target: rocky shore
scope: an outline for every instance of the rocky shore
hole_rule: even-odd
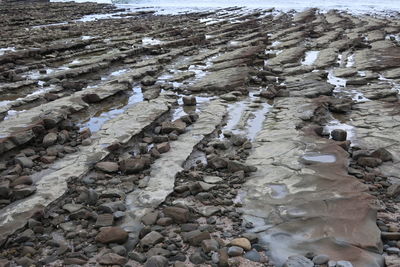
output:
[[[356,15],[340,11],[321,12],[317,9],[310,9],[303,12],[230,8],[174,15],[161,15],[153,8],[124,10],[111,5],[91,3],[32,3],[0,2],[0,41],[0,266],[140,266],[153,267],[214,266],[345,267],[400,266],[400,136],[399,95],[400,85],[400,19],[379,15]]]

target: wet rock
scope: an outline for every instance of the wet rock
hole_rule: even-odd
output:
[[[228,161],[220,157],[212,157],[212,158],[208,160],[208,166],[213,169],[218,170],[226,168],[228,165]]]
[[[303,256],[299,255],[292,255],[294,256],[290,256],[283,266],[286,267],[313,267],[314,265],[314,263],[309,259]]]
[[[337,261],[336,266],[337,267],[352,267],[354,266],[350,263],[352,262],[346,261],[340,260],[342,261]]]
[[[199,246],[203,240],[206,240],[211,238],[210,235],[210,233],[206,231],[203,232],[199,230],[196,230],[188,232],[182,234],[183,240],[194,246]]]
[[[257,168],[253,166],[249,166],[245,164],[238,161],[228,161],[227,165],[228,171],[233,172],[243,171],[246,173],[250,172],[254,172],[258,169]]]
[[[212,251],[218,251],[219,247],[219,243],[216,240],[212,239],[202,240],[201,246],[204,252],[207,253],[211,252]]]
[[[249,240],[245,238],[241,237],[243,238],[236,238],[232,240],[229,244],[231,246],[237,246],[242,248],[248,251],[249,250],[251,250],[251,244]]]
[[[397,197],[400,193],[400,183],[396,183],[391,185],[387,188],[387,195],[391,197]]]
[[[192,106],[196,105],[197,101],[196,102],[196,97],[192,96],[185,96],[181,99],[183,100],[183,104],[186,106]]]
[[[147,159],[142,158],[136,159],[130,158],[132,159],[127,159],[120,161],[119,165],[122,172],[123,172],[126,174],[133,174],[142,171],[148,167],[150,163]]]
[[[345,141],[347,138],[347,132],[345,130],[341,129],[334,129],[331,133],[332,139],[336,141]]]
[[[201,264],[205,262],[205,259],[204,259],[199,251],[197,251],[192,254],[191,254],[189,258],[192,263],[195,264]]]
[[[261,262],[262,259],[260,253],[254,249],[252,250],[251,250],[245,253],[244,257],[249,260],[255,262]]]
[[[95,227],[103,227],[112,226],[114,222],[114,218],[113,214],[105,213],[106,214],[101,214],[97,216],[97,221],[96,219]]]
[[[118,171],[119,167],[119,165],[117,163],[113,162],[100,162],[95,165],[95,168],[101,171],[108,173],[113,173]]]
[[[109,227],[105,228],[102,228],[100,232],[96,237],[96,241],[105,244],[112,243],[116,243],[120,244],[125,243],[128,238],[128,233],[124,230],[119,227]]]
[[[222,99],[228,101],[236,101],[238,97],[234,94],[230,93],[225,93],[227,94],[224,94],[220,96],[221,98]]]
[[[320,255],[314,256],[312,260],[315,264],[320,265],[328,263],[329,259],[329,256],[322,254]]]
[[[173,222],[172,218],[168,217],[165,217],[158,219],[156,223],[158,225],[163,226],[167,226],[172,224]]]
[[[83,101],[90,104],[92,103],[96,103],[101,101],[102,100],[100,96],[98,94],[94,93],[90,93],[83,95],[82,98]]]
[[[16,163],[20,165],[24,168],[32,168],[34,164],[32,160],[30,158],[26,157],[20,157],[16,158]]]
[[[371,167],[373,168],[379,166],[382,162],[382,160],[377,158],[371,157],[360,157],[357,161],[357,162],[360,166],[367,167]]]
[[[164,143],[157,144],[156,147],[157,151],[162,154],[168,152],[170,149],[170,144],[168,142],[164,142]]]
[[[127,261],[127,259],[126,258],[114,253],[110,253],[103,255],[99,258],[98,258],[97,262],[101,264],[108,265],[124,265]]]
[[[29,176],[23,176],[19,177],[13,181],[10,185],[12,187],[14,187],[18,185],[32,185],[33,183],[33,181],[31,177]]]
[[[277,93],[277,92],[274,87],[273,89],[271,86],[271,88],[265,89],[260,92],[260,96],[268,99],[272,99],[276,97]]]
[[[190,214],[189,210],[183,208],[177,207],[165,207],[163,211],[164,215],[169,217],[173,219],[174,222],[179,223],[186,223],[190,218]]]
[[[32,186],[20,185],[16,186],[15,186],[12,193],[14,199],[17,200],[22,199],[32,194],[36,191],[36,187]]]
[[[145,225],[151,225],[155,224],[155,223],[157,220],[159,214],[156,210],[155,212],[150,212],[145,215],[141,218],[141,222]]]
[[[3,180],[1,181],[0,182],[0,198],[8,198],[10,194],[11,190],[10,189],[10,181],[8,180]]]
[[[175,131],[181,134],[182,133],[184,133],[187,126],[186,123],[180,120],[177,120],[173,122],[163,122],[161,125],[161,133],[168,134]]]
[[[231,257],[241,256],[242,255],[244,250],[243,249],[243,248],[235,246],[232,246],[228,248],[228,255]]]
[[[43,146],[45,147],[49,147],[55,144],[57,141],[58,136],[57,133],[48,133],[48,134],[44,136],[42,143]]]
[[[147,257],[143,254],[138,252],[133,251],[129,253],[128,252],[128,257],[131,259],[136,261],[140,263],[144,263],[146,261]]]
[[[146,262],[144,266],[145,267],[167,267],[168,265],[168,261],[165,257],[161,256],[151,256]]]
[[[377,158],[383,161],[384,162],[393,160],[392,159],[392,154],[384,148],[380,148],[372,152],[370,156],[373,157]]]
[[[163,240],[163,236],[159,233],[155,231],[152,231],[144,236],[140,241],[140,245],[143,247],[147,247],[152,246],[158,243],[159,243]]]
[[[150,86],[155,84],[156,81],[157,80],[150,76],[145,76],[141,81],[142,84],[146,86]]]

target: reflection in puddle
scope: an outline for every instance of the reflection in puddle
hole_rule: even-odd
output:
[[[150,37],[143,37],[142,40],[142,44],[145,45],[158,45],[162,43],[162,41],[161,40]]]
[[[303,61],[301,63],[302,65],[306,65],[310,66],[310,65],[314,64],[314,63],[318,56],[319,52],[320,51],[307,51],[305,55],[305,57]]]
[[[336,129],[341,129],[346,131],[347,133],[347,140],[351,140],[353,146],[356,140],[356,134],[354,126],[348,124],[342,123],[338,120],[335,119],[335,120],[330,121],[324,128],[324,134],[329,134],[331,139],[331,132]]]
[[[133,104],[135,104],[143,101],[143,95],[142,91],[140,87],[134,87],[133,90],[133,96],[129,97],[127,105],[123,106],[122,108],[110,110],[105,112],[103,112],[99,115],[91,118],[87,121],[80,124],[79,125],[80,129],[88,128],[90,129],[92,133],[99,131],[104,124],[108,121],[123,113],[129,107]]]
[[[288,194],[289,193],[287,188],[286,185],[282,184],[269,184],[267,185],[271,190],[270,194],[272,198],[279,199],[285,198]]]
[[[308,153],[310,154],[306,154],[301,157],[305,160],[309,161],[325,163],[332,163],[336,161],[336,157],[334,155],[326,154],[312,153]]]

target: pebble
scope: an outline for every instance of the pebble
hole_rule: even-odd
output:
[[[104,244],[113,243],[123,244],[128,238],[128,234],[126,231],[119,227],[109,227],[105,228],[102,228],[100,232],[96,237],[96,241]]]
[[[237,246],[243,248],[243,249],[248,251],[251,250],[251,244],[249,240],[243,237],[241,238],[236,238],[231,241],[230,241],[229,245],[232,246]]]
[[[153,256],[147,260],[144,266],[145,267],[167,267],[168,265],[168,261],[165,257],[161,256]]]
[[[242,255],[244,250],[243,249],[243,248],[236,246],[232,246],[228,248],[228,255],[231,257],[240,256]]]
[[[262,260],[260,253],[258,252],[254,249],[252,250],[251,250],[245,253],[244,257],[249,260],[250,260],[254,262],[261,262],[261,258]]]

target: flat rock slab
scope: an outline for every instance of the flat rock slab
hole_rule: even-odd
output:
[[[58,161],[48,169],[33,175],[37,190],[35,194],[20,201],[17,201],[0,210],[0,237],[5,238],[26,224],[27,220],[35,213],[44,208],[63,195],[67,189],[67,180],[71,177],[82,177],[91,169],[94,164],[106,157],[109,153],[107,146],[116,142],[123,144],[127,143],[134,135],[138,134],[146,127],[163,114],[169,110],[169,104],[176,100],[163,97],[147,102],[140,103],[128,109],[121,115],[105,123],[99,132],[92,136],[93,141],[91,145],[81,147],[79,153],[70,154],[63,159]]]
[[[193,124],[191,129],[185,133],[179,136],[178,140],[170,143],[170,150],[162,155],[151,167],[151,172],[147,186],[143,189],[138,189],[127,195],[126,203],[129,208],[126,218],[123,222],[123,226],[135,232],[140,229],[140,221],[143,216],[152,209],[158,207],[174,189],[174,183],[176,174],[183,170],[183,164],[190,155],[196,145],[208,135],[215,131],[216,127],[220,124],[226,112],[226,106],[220,100],[213,100],[199,115],[199,119]]]
[[[258,171],[251,175],[244,185],[245,196],[243,202],[244,219],[253,223],[255,227],[253,231],[258,232],[261,241],[268,244],[272,257],[272,261],[280,267],[290,255],[304,255],[310,251],[319,254],[326,254],[335,260],[349,260],[356,266],[382,266],[382,246],[379,230],[376,225],[376,210],[372,209],[370,203],[375,199],[365,192],[368,188],[355,178],[347,175],[347,162],[348,154],[330,140],[311,136],[304,136],[302,132],[296,131],[296,126],[300,125],[305,114],[313,114],[316,107],[309,99],[292,97],[276,99],[273,110],[268,118],[264,123],[264,127],[258,136],[254,145],[254,150],[247,160],[247,164],[257,167]],[[302,157],[311,150],[330,155],[336,160],[325,163],[315,162],[305,166],[302,162]]]

